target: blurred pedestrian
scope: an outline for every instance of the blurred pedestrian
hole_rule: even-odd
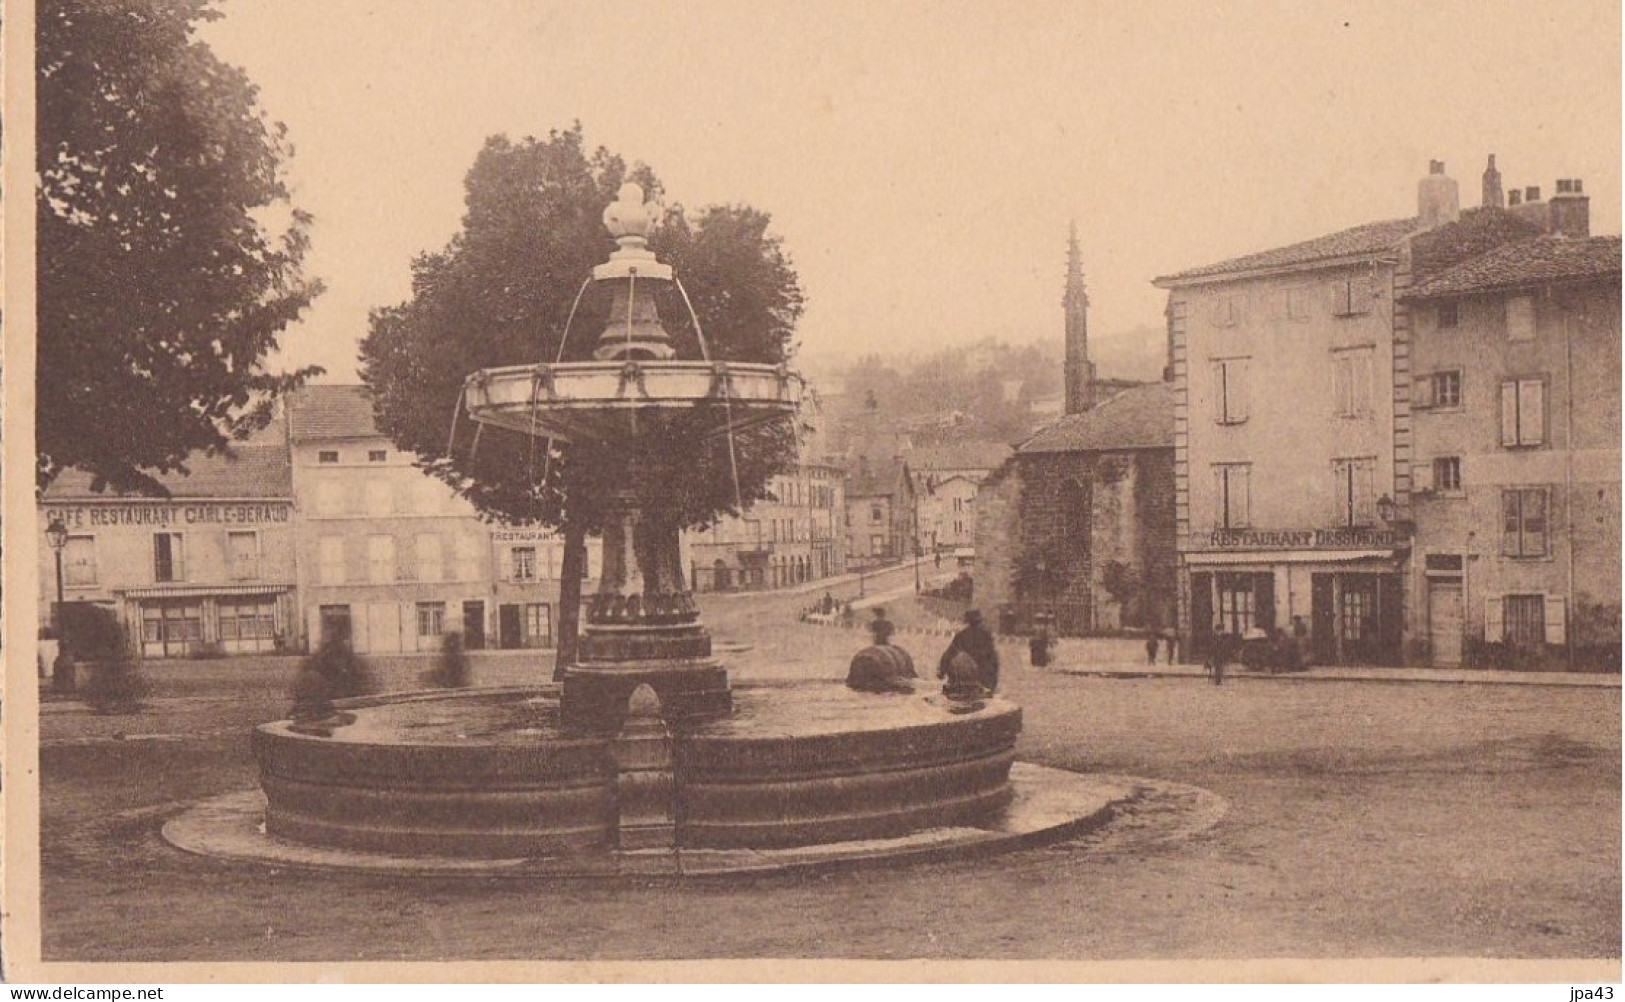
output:
[[[1029,642],[1030,661],[1033,667],[1045,667],[1050,665],[1054,642],[1049,635],[1045,626],[1040,624]]]
[[[996,691],[999,677],[999,661],[994,638],[985,625],[979,610],[971,609],[964,614],[966,625],[956,633],[939,661],[939,677],[949,679],[950,684],[961,677],[961,668],[953,664],[957,655],[965,655],[973,663],[977,680],[989,695]]]

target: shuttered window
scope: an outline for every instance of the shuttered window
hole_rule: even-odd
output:
[[[1449,370],[1427,374],[1417,379],[1412,401],[1414,406],[1420,409],[1459,409],[1462,405],[1462,374],[1460,370]]]
[[[95,541],[94,535],[69,536],[63,555],[64,585],[68,587],[91,586],[97,584],[97,567]]]
[[[1501,395],[1501,444],[1505,447],[1539,446],[1545,442],[1545,416],[1544,381],[1540,379],[1504,380]]]
[[[1506,328],[1508,339],[1514,341],[1530,341],[1536,338],[1536,321],[1535,304],[1533,298],[1528,296],[1514,296],[1508,298],[1505,303]]]
[[[345,583],[345,557],[343,536],[326,536],[319,539],[318,577],[321,585],[339,585]]]
[[[1244,358],[1214,360],[1212,364],[1214,415],[1215,421],[1220,424],[1238,424],[1247,421],[1249,411],[1248,388],[1248,360]]]
[[[159,582],[181,582],[186,581],[184,538],[180,533],[156,533],[154,537],[154,581]]]
[[[367,537],[368,581],[375,584],[391,583],[396,580],[395,551],[395,537],[378,535]]]
[[[1549,493],[1545,487],[1503,490],[1502,554],[1507,556],[1520,557],[1545,557],[1549,551]]]
[[[1538,648],[1546,643],[1545,624],[1545,601],[1540,594],[1526,595],[1507,595],[1503,597],[1503,638],[1505,643],[1519,648]]]
[[[438,534],[418,534],[414,540],[414,553],[416,564],[417,580],[424,582],[440,582],[443,576],[443,566],[441,538]]]
[[[1544,645],[1563,645],[1567,643],[1567,610],[1565,597],[1539,594],[1492,595],[1485,599],[1485,642],[1502,643],[1521,648],[1537,648]]]
[[[1370,313],[1372,294],[1372,283],[1369,276],[1362,275],[1348,277],[1338,280],[1334,287],[1334,301],[1333,314],[1340,316],[1355,316]]]
[[[258,533],[251,532],[228,532],[227,537],[228,555],[232,580],[252,580],[259,577],[259,544]]]
[[[1363,526],[1373,524],[1376,516],[1376,500],[1375,477],[1376,461],[1374,457],[1335,460],[1333,466],[1334,493],[1335,501],[1334,524],[1345,526]]]
[[[1214,468],[1215,496],[1216,500],[1215,525],[1220,528],[1235,529],[1250,527],[1250,464],[1218,464]]]
[[[1368,348],[1333,352],[1333,401],[1337,416],[1347,418],[1369,417],[1372,410],[1373,352]]]

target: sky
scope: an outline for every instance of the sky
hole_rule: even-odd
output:
[[[1374,2],[933,2],[850,0],[604,3],[509,0],[220,0],[225,17],[201,31],[220,56],[247,69],[268,115],[286,124],[296,152],[287,167],[294,203],[316,217],[307,267],[329,290],[283,338],[282,364],[323,364],[331,381],[351,382],[369,310],[408,299],[412,256],[443,247],[460,226],[464,176],[488,135],[541,136],[580,120],[588,141],[655,167],[670,199],[689,207],[744,202],[769,212],[808,294],[799,334],[807,356],[922,350],[983,340],[1060,342],[1068,223],[1077,222],[1095,338],[1160,322],[1164,297],[1154,277],[1375,220],[1414,215],[1417,182],[1436,158],[1460,184],[1463,207],[1477,205],[1486,155],[1494,152],[1506,186],[1554,190],[1556,178],[1580,177],[1591,197],[1593,233],[1620,233],[1621,46],[1619,6],[1613,0]]]

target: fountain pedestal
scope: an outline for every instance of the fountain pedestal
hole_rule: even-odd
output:
[[[590,601],[576,664],[566,667],[561,698],[561,721],[568,730],[589,733],[616,733],[624,722],[629,698],[640,685],[648,684],[658,696],[665,719],[675,727],[725,716],[733,709],[726,669],[712,658],[711,638],[699,620],[699,611],[682,573],[678,525],[647,511],[630,486],[611,497],[603,544],[603,567],[598,591]]]

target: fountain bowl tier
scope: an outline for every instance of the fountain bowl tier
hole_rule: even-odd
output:
[[[634,414],[650,410],[701,412],[711,415],[710,435],[735,432],[793,414],[805,393],[802,377],[783,366],[750,363],[660,360],[627,360],[527,365],[482,370],[471,376],[465,389],[468,410],[473,419],[529,435],[571,442],[608,442],[632,437]]]
[[[253,741],[267,803],[266,830],[273,837],[313,846],[403,854],[467,858],[549,857],[632,847],[644,829],[628,822],[654,787],[668,792],[674,847],[766,849],[898,836],[930,828],[974,824],[998,813],[1011,799],[1009,777],[1021,708],[997,697],[972,708],[951,704],[940,696],[858,694],[835,682],[736,686],[733,715],[674,730],[660,738],[572,734],[559,728],[557,687],[521,687],[391,695],[343,701],[343,722],[326,734],[279,721],[258,727]],[[664,775],[667,785],[650,787],[650,778]]]

